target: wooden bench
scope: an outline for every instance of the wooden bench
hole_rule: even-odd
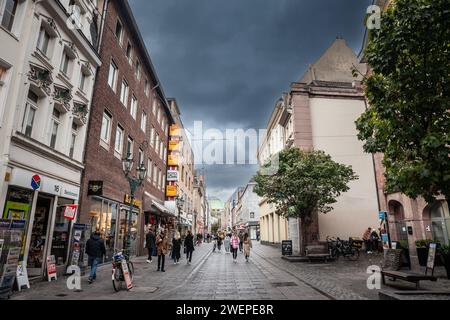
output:
[[[420,281],[424,280],[425,281],[431,281],[436,282],[437,280],[438,279],[434,276],[425,275],[416,273],[409,272],[395,271],[381,271],[382,279],[382,283],[386,285],[385,277],[389,277],[394,281],[397,279],[399,279],[407,282],[411,282],[416,284],[416,290],[420,289]]]
[[[306,256],[310,262],[313,260],[323,260],[326,262],[331,259],[331,254],[327,244],[318,244],[316,245],[310,245],[306,247]]]
[[[382,283],[386,286],[386,277],[390,278],[394,281],[398,279],[416,284],[416,290],[420,289],[420,281],[437,281],[436,277],[425,274],[421,274],[417,273],[400,271],[402,250],[389,249],[384,260],[382,269],[381,273],[382,279]]]

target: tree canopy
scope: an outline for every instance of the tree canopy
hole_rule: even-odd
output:
[[[383,15],[381,21],[381,29],[371,31],[365,55],[373,71],[364,78],[365,91],[369,106],[368,110],[360,116],[356,124],[359,131],[358,138],[364,142],[364,150],[371,153],[384,152],[384,165],[386,169],[386,188],[388,192],[400,191],[413,198],[423,196],[427,202],[433,202],[436,196],[443,194],[450,198],[450,30],[450,0],[396,0]]]
[[[353,171],[351,166],[340,164],[333,161],[330,156],[321,151],[304,151],[297,148],[291,148],[279,152],[279,169],[277,173],[273,175],[263,175],[259,171],[254,180],[257,184],[254,191],[260,196],[266,198],[269,203],[274,203],[277,207],[277,213],[286,217],[294,217],[301,218],[307,223],[314,212],[328,213],[333,209],[332,205],[341,194],[349,190],[348,183],[358,178]]]

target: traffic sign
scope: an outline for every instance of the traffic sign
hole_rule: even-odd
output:
[[[32,178],[31,182],[31,186],[33,190],[36,190],[40,188],[41,186],[41,179],[39,175],[34,175]]]

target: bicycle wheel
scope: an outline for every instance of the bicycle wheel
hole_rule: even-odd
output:
[[[112,279],[113,287],[116,292],[120,291],[122,287],[123,277],[123,273],[121,268],[120,267],[114,269],[114,273],[112,277]]]

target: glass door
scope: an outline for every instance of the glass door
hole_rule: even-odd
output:
[[[45,250],[48,238],[49,219],[52,207],[53,199],[38,195],[35,213],[34,221],[32,229],[30,245],[27,262],[27,268],[29,276],[41,276],[46,262],[45,259]]]
[[[55,223],[52,240],[51,247],[51,255],[55,255],[56,266],[62,266],[66,265],[68,250],[70,229],[71,221],[64,218],[64,213],[66,206],[74,204],[74,201],[69,199],[59,198],[55,218]]]

